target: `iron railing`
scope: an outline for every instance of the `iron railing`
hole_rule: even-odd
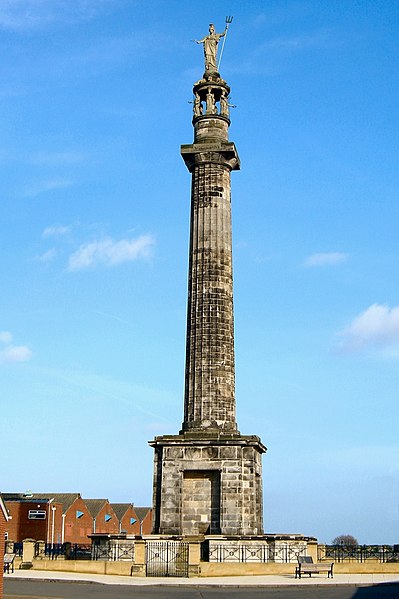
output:
[[[92,549],[92,559],[99,561],[134,561],[135,554],[134,543],[130,542],[122,542],[112,542],[97,544],[93,544]]]
[[[327,545],[318,547],[318,559],[329,558],[327,559],[332,559],[336,562],[357,562],[376,561],[382,563],[386,563],[399,562],[399,545]]]
[[[12,554],[13,552],[16,556],[17,557],[22,557],[23,551],[23,543],[21,542],[18,543],[16,542],[12,544]]]
[[[69,543],[59,544],[55,544],[40,542],[36,542],[34,556],[38,559],[48,559],[55,560],[59,558],[70,560],[92,560],[92,544],[73,544]]]
[[[273,544],[233,544],[229,543],[223,544],[213,544],[203,543],[202,557],[203,561],[218,562],[229,562],[248,563],[252,562],[265,563],[269,562],[288,563],[296,562],[298,557],[306,554],[306,544],[291,543]]]

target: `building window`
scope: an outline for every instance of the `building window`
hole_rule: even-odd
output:
[[[46,519],[46,511],[44,510],[29,510],[28,515],[28,519],[37,520],[35,519],[42,520]]]
[[[111,520],[112,516],[109,514],[105,514],[104,518],[105,522],[109,522]]]
[[[77,510],[76,511],[76,519],[80,519],[84,514],[84,512]]]

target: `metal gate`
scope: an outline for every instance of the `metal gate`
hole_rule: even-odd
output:
[[[150,577],[188,577],[188,567],[189,545],[188,543],[177,541],[146,541],[146,575]]]

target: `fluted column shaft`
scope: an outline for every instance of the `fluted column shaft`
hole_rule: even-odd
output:
[[[221,154],[215,152],[216,156],[198,156],[192,169],[191,222],[186,356],[185,407],[183,430],[218,429],[227,432],[236,431],[233,300],[231,220],[230,178],[231,166],[221,159]]]

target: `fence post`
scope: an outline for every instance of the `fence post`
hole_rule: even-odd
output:
[[[189,553],[188,556],[188,577],[194,577],[200,574],[201,547],[201,540],[190,540],[188,548]]]
[[[141,539],[139,540],[135,540],[134,547],[134,563],[131,568],[131,576],[144,577],[146,576],[146,550],[145,541]]]
[[[5,553],[14,553],[14,542],[12,541],[5,541]]]
[[[315,564],[318,560],[318,546],[317,541],[307,541],[307,555],[312,557],[314,563],[315,561]]]
[[[317,561],[322,561],[326,556],[326,545],[324,544],[318,544],[317,549]]]
[[[31,569],[33,566],[33,561],[35,549],[35,539],[23,539],[23,545],[22,562],[20,566],[21,569]]]

